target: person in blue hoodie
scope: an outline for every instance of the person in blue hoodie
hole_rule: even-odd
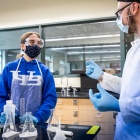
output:
[[[1,86],[0,91],[0,113],[2,112],[0,119],[1,123],[5,121],[5,117],[3,112],[3,108],[6,103],[6,99],[7,100],[11,99],[16,106],[17,110],[16,111],[17,116],[21,116],[21,108],[23,107],[21,103],[24,98],[25,104],[25,112],[32,112],[32,119],[34,123],[42,123],[47,121],[50,115],[50,109],[51,109],[55,108],[57,97],[54,80],[52,75],[49,70],[48,67],[43,64],[39,61],[35,59],[40,53],[41,49],[44,45],[44,41],[40,38],[39,34],[35,32],[25,32],[21,37],[21,48],[24,53],[23,57],[19,58],[20,59],[13,61],[15,62],[9,62],[4,68],[2,74]],[[19,118],[24,122],[25,116]]]

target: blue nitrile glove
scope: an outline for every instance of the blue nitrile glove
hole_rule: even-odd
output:
[[[2,112],[0,118],[0,123],[3,124],[4,124],[6,120],[6,116],[4,112]]]
[[[98,80],[100,76],[101,76],[103,72],[101,68],[92,60],[88,61],[86,61],[86,75],[94,79],[97,79]]]
[[[38,123],[38,119],[32,115],[31,116],[32,120],[34,124],[37,124]],[[23,117],[19,117],[21,123],[25,123],[26,117],[26,115],[21,116]]]
[[[89,89],[89,96],[91,101],[96,109],[102,112],[109,111],[116,111],[120,112],[120,108],[119,105],[118,100],[103,89],[100,85],[101,84],[97,84],[97,87],[99,91],[99,93],[95,93],[94,95],[92,89]]]
[[[6,114],[3,112],[2,111],[0,118],[0,123],[3,124],[5,123],[6,119]],[[15,118],[17,116],[16,112],[15,114]]]

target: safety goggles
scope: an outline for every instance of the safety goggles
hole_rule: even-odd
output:
[[[44,40],[42,39],[37,38],[39,39],[33,39],[27,38],[25,41],[25,45],[28,46],[29,45],[31,46],[38,45],[41,49],[44,45]]]
[[[127,5],[118,10],[115,14],[118,20],[119,18],[120,20],[120,16],[123,10],[132,4],[134,2],[130,3]]]

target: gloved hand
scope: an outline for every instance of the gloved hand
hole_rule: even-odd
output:
[[[94,95],[92,89],[89,89],[89,96],[92,103],[96,109],[102,112],[109,111],[116,111],[120,112],[120,108],[119,105],[118,100],[103,89],[100,85],[101,84],[97,84],[97,87],[99,91],[99,93],[95,93]]]
[[[86,75],[94,79],[97,79],[97,81],[102,74],[103,72],[101,69],[94,61],[90,60],[91,61],[86,61]]]
[[[0,118],[0,123],[3,124],[5,123],[6,119],[6,114],[3,112],[2,111]]]
[[[3,124],[5,123],[6,119],[6,114],[3,112],[2,111],[0,118],[0,123]],[[16,112],[15,114],[15,118],[17,116]]]
[[[32,120],[34,124],[37,124],[38,123],[38,119],[32,115],[31,116]],[[19,117],[21,123],[25,123],[26,117],[26,115],[21,116],[23,117]]]

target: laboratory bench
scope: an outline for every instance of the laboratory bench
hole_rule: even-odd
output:
[[[78,92],[74,94],[76,95],[75,97],[73,93],[69,93],[70,96],[65,96],[59,92],[57,93],[58,97],[57,102],[55,109],[56,116],[61,119],[62,124],[80,125],[91,126],[101,126],[101,129],[97,136],[97,139],[100,140],[112,140],[114,136],[115,126],[114,128],[115,124],[116,121],[114,116],[114,112],[110,111],[111,112],[100,112],[94,108],[94,106],[90,100],[89,97],[88,93],[84,92]]]
[[[62,124],[61,127],[62,130],[67,131],[71,131],[73,132],[73,136],[65,136],[68,138],[65,140],[96,140],[96,137],[101,128],[99,127],[98,127],[93,130],[94,127],[97,127],[95,126],[90,126],[80,125],[82,126],[76,125],[72,125]],[[45,140],[49,140],[46,128],[47,128],[47,124],[40,124],[42,125],[38,125],[34,126],[36,127],[38,132],[38,136],[37,137],[23,138],[19,138],[19,136],[17,135],[7,138],[4,138],[2,139],[1,135],[3,134],[0,135],[0,140]],[[21,131],[21,128],[20,130],[18,123],[16,126],[18,131]],[[88,132],[88,130],[90,134],[85,134]],[[92,131],[89,131],[90,129]]]

